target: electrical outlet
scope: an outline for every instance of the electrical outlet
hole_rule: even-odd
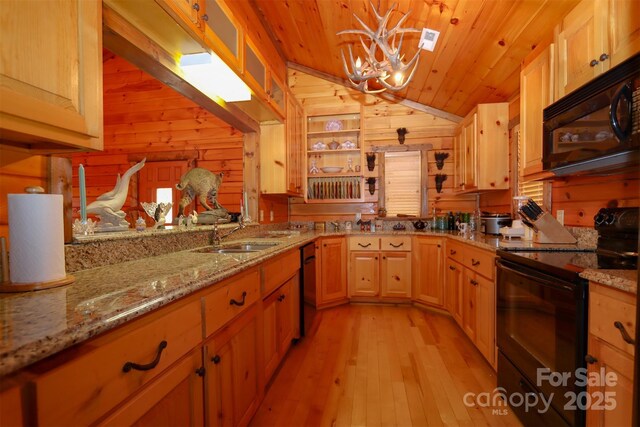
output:
[[[259,221],[262,222],[264,221],[264,212],[261,208],[261,210],[259,210]]]
[[[564,210],[557,210],[556,214],[556,218],[558,222],[562,225],[564,225]]]
[[[270,221],[273,222],[274,220],[274,212],[272,209],[270,212]]]

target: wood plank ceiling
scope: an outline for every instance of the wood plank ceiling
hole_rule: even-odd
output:
[[[441,31],[435,52],[425,51],[421,53],[418,69],[409,87],[398,93],[400,97],[464,117],[477,103],[506,101],[519,90],[520,63],[536,45],[546,39],[551,39],[555,25],[577,4],[579,0],[373,0],[373,5],[383,14],[396,2],[398,12],[393,12],[391,21],[393,25],[404,13],[411,12],[404,26],[420,29],[425,27]],[[375,17],[368,0],[240,0],[244,7],[252,7],[261,18],[286,60],[341,79],[345,78],[340,51],[346,48],[348,42],[358,41],[355,36],[339,36],[335,34],[341,30],[360,28],[352,13],[356,14],[368,25],[375,28]],[[406,37],[403,49],[407,47],[406,58],[410,58],[416,52],[419,35],[411,33]]]

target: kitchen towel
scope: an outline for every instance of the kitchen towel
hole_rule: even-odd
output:
[[[66,278],[64,248],[63,195],[48,194],[8,194],[8,214],[10,245],[9,259],[11,283],[18,284],[47,282]]]

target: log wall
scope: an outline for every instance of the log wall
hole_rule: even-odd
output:
[[[224,179],[219,192],[219,202],[230,211],[239,211],[243,182],[243,134],[167,86],[119,57],[107,54],[104,66],[104,151],[99,153],[85,153],[73,155],[73,204],[75,217],[79,208],[78,165],[82,163],[85,167],[88,203],[113,188],[117,174],[122,174],[132,165],[146,157],[147,162],[185,160],[189,162],[189,167],[201,167],[216,172],[224,172]],[[137,187],[137,175],[131,181],[127,202],[122,210],[131,213],[128,221],[144,211],[139,204]]]
[[[475,196],[454,196],[452,192],[453,180],[453,158],[452,151],[455,122],[438,116],[356,91],[333,82],[295,70],[289,70],[289,85],[293,93],[303,106],[307,115],[317,113],[323,114],[336,113],[362,106],[363,112],[361,119],[362,136],[364,143],[364,151],[370,151],[372,146],[399,145],[396,128],[404,127],[409,130],[404,145],[432,144],[433,148],[428,154],[428,163],[425,170],[428,175],[428,212],[435,208],[440,211],[461,211],[472,210],[475,203]],[[292,198],[290,204],[290,216],[292,221],[352,219],[358,211],[366,218],[375,216],[378,210],[378,184],[375,193],[371,195],[365,190],[365,200],[361,203],[333,203],[305,204],[302,199]],[[434,151],[450,153],[443,170],[437,170],[434,155]],[[444,183],[442,193],[437,193],[435,187],[435,173],[446,173],[450,177]],[[378,166],[370,176],[378,176]],[[371,174],[365,169],[364,176]]]

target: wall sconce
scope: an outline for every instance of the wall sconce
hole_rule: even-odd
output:
[[[226,102],[247,101],[251,100],[251,92],[249,88],[219,57],[214,54],[208,53],[184,54],[180,60],[180,67],[187,81],[199,90],[211,98],[218,97],[222,99]]]
[[[371,195],[373,195],[375,192],[376,177],[369,177],[368,179],[367,177],[366,183],[368,184],[368,188]]]
[[[397,130],[398,136],[398,140],[400,144],[404,144],[405,140],[405,135],[409,133],[407,129],[403,127],[404,128],[398,128]]]
[[[449,157],[449,153],[443,152],[435,152],[434,155],[436,161],[436,165],[438,170],[442,170],[442,169],[444,165],[444,161]]]
[[[375,162],[376,156],[375,152],[367,152],[366,155],[367,167],[369,171],[373,171],[375,167]]]
[[[443,184],[443,182],[447,180],[447,174],[436,174],[435,176],[435,180],[437,193],[441,193]]]

